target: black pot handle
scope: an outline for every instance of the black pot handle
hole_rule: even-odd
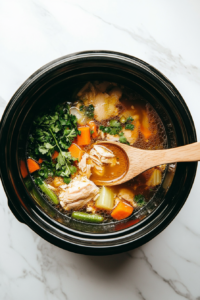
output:
[[[13,205],[11,202],[11,201],[8,200],[8,205],[14,216],[16,217],[19,222],[24,223],[24,221]]]

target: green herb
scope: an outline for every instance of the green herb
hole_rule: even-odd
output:
[[[81,105],[79,108],[80,111],[83,111],[84,109],[84,105]]]
[[[109,123],[110,126],[113,127],[120,127],[121,125],[119,124],[121,123],[116,120],[111,120]]]
[[[146,204],[145,197],[143,195],[139,194],[135,196],[134,200],[137,204],[138,207],[141,207],[145,205]]]
[[[134,129],[134,125],[132,124],[126,124],[125,127],[125,129],[132,130]]]
[[[80,111],[84,112],[85,116],[87,116],[89,118],[94,118],[94,107],[92,104],[88,106],[81,105],[79,108]]]
[[[57,105],[53,110],[49,110],[48,112],[42,113],[37,117],[33,123],[33,127],[28,141],[28,155],[38,160],[41,156],[43,159],[41,166],[41,168],[38,172],[42,179],[43,180],[50,176],[57,176],[68,177],[72,174],[76,172],[76,168],[72,164],[75,159],[71,156],[70,152],[65,152],[71,145],[74,139],[80,132],[77,127],[77,121],[76,116],[70,114],[68,105],[66,103],[61,105]],[[56,149],[59,153],[56,159],[56,164],[52,162],[52,155]]]
[[[90,130],[90,131],[91,136],[94,132],[94,130]]]
[[[122,129],[122,127],[121,126],[113,127],[109,126],[111,127],[106,127],[101,125],[99,128],[100,128],[100,130],[106,133],[110,133],[108,134],[113,135],[119,134],[119,133]],[[115,121],[114,119],[113,121]]]
[[[126,120],[126,124],[128,122],[132,122],[134,120],[130,115]]]
[[[120,142],[125,144],[129,144],[129,143],[126,138],[127,137],[121,136],[119,139]]]
[[[62,180],[67,184],[69,184],[71,180],[71,178],[66,177]]]

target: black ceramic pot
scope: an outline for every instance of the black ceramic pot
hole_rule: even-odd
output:
[[[148,64],[134,57],[120,53],[107,51],[87,51],[73,54],[60,58],[42,67],[26,80],[11,99],[6,108],[1,121],[0,134],[0,151],[1,161],[0,170],[2,182],[8,199],[8,205],[18,220],[26,224],[39,235],[53,244],[67,250],[79,253],[97,255],[113,254],[129,250],[139,246],[150,240],[162,231],[175,217],[185,202],[192,187],[196,172],[197,163],[179,163],[173,166],[173,181],[169,183],[170,172],[172,172],[169,167],[160,189],[146,207],[140,211],[140,217],[144,216],[143,220],[134,225],[129,221],[108,224],[92,225],[78,221],[74,221],[57,211],[49,202],[42,198],[38,190],[33,184],[31,176],[21,176],[20,165],[23,161],[26,165],[26,141],[34,117],[44,105],[57,101],[61,101],[72,89],[74,85],[90,80],[106,80],[120,83],[138,91],[153,105],[162,120],[165,127],[168,139],[168,148],[196,142],[196,134],[193,121],[187,106],[180,94],[170,81],[154,68]]]

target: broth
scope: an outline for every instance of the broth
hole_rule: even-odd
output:
[[[71,101],[45,111],[38,116],[35,121],[29,137],[27,153],[29,160],[38,163],[38,170],[33,171],[34,180],[46,197],[63,213],[86,222],[105,222],[121,220],[129,217],[135,211],[146,205],[156,192],[162,181],[166,167],[166,165],[159,166],[146,171],[138,176],[125,183],[111,187],[106,187],[106,182],[116,180],[123,177],[128,169],[128,159],[124,151],[116,146],[101,143],[101,141],[115,141],[125,143],[138,148],[150,150],[162,149],[167,147],[167,139],[164,127],[160,118],[151,105],[142,97],[130,89],[110,82],[89,82],[82,87]]]

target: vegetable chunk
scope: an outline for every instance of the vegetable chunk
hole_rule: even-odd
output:
[[[107,187],[103,186],[100,191],[100,194],[95,204],[96,207],[102,209],[108,210],[112,210],[114,206],[114,195],[113,190]]]
[[[30,158],[28,158],[27,161],[28,168],[30,173],[32,173],[40,169],[40,167],[38,163],[34,160]]]
[[[97,214],[90,214],[83,212],[73,212],[72,214],[72,218],[74,218],[82,221],[96,223],[101,223],[104,219],[103,217]]]
[[[111,216],[116,220],[120,220],[124,219],[128,217],[132,214],[133,210],[133,207],[123,202],[119,202],[115,209],[112,211]]]
[[[72,157],[75,158],[76,158],[80,161],[84,153],[84,151],[75,144],[73,143],[68,149],[71,154]]]
[[[78,129],[81,133],[81,134],[77,136],[77,144],[81,146],[82,145],[89,145],[91,141],[90,130],[90,128],[88,127],[79,127]]]

